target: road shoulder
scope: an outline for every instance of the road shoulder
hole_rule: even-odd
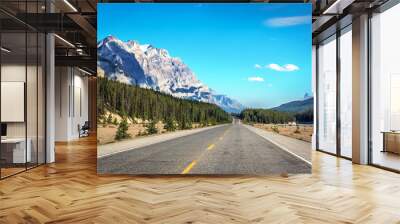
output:
[[[230,124],[224,124],[208,127],[200,128],[187,130],[183,130],[162,134],[149,136],[141,137],[134,139],[124,140],[119,142],[111,143],[103,145],[98,145],[97,150],[97,158],[100,158],[112,155],[118,153],[155,144],[163,142],[181,137],[190,135],[194,134],[215,128],[225,126]]]
[[[252,127],[253,126],[243,124],[247,129],[269,141],[277,146],[283,150],[304,161],[311,165],[311,143],[310,143],[296,139],[266,131],[258,128]]]

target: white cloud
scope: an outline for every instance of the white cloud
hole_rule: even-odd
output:
[[[263,22],[264,24],[264,25],[272,27],[284,27],[300,25],[307,24],[311,24],[312,18],[311,20],[311,16],[293,16],[289,17],[280,17],[268,19]]]
[[[263,67],[261,65],[257,64],[256,64],[253,66],[257,69],[261,69]]]
[[[264,79],[262,77],[254,76],[252,77],[248,77],[248,81],[253,82],[264,82]]]
[[[267,68],[277,71],[286,72],[290,72],[295,71],[300,69],[299,67],[293,64],[288,64],[281,66],[277,64],[270,64],[266,66]]]

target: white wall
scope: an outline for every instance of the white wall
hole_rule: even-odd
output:
[[[74,93],[73,99],[74,97],[73,119],[71,121],[72,130],[71,134],[76,138],[79,137],[79,133],[77,127],[79,123],[81,126],[86,122],[84,121],[88,121],[88,78],[80,75],[82,75],[83,74],[79,72],[79,76],[75,73],[73,86],[74,84],[74,90],[73,95]],[[76,69],[75,72],[77,71]]]
[[[22,82],[26,84],[26,108],[24,101],[22,107],[18,108],[6,107],[1,108],[2,112],[11,113],[18,113],[11,110],[22,110],[18,112],[24,114],[26,113],[27,117],[20,122],[7,122],[7,137],[12,138],[24,138],[25,134],[29,140],[32,158],[31,162],[36,162],[37,158],[39,163],[45,163],[44,158],[45,142],[44,138],[45,132],[44,128],[45,124],[44,115],[44,86],[43,77],[44,75],[41,71],[41,67],[19,64],[13,63],[15,64],[2,64],[1,68],[2,74],[2,82]],[[20,90],[20,94],[24,94],[24,89]],[[2,95],[2,98],[7,96]]]
[[[25,121],[24,117],[25,105],[24,106],[25,100],[25,82],[7,82],[1,81],[1,108],[7,108],[1,111],[1,122],[23,122]]]
[[[66,67],[56,67],[55,72],[55,141],[68,141],[68,133],[70,132],[69,127],[68,121],[69,113],[69,97],[68,93],[69,93],[70,78],[68,74],[69,69]]]
[[[27,108],[28,132],[28,138],[30,133],[34,132],[29,130],[33,129],[36,136],[36,122],[37,118],[36,109],[37,105],[36,90],[36,80],[31,77],[31,74],[35,74],[36,78],[36,66],[28,66],[16,64],[3,64],[1,68],[2,73],[1,81],[6,82],[22,82],[26,83],[25,77],[27,70],[28,74],[27,101],[27,106],[31,108]],[[25,137],[25,122],[8,122],[8,133],[9,137]],[[6,110],[9,108],[2,108],[2,110]],[[38,105],[40,107],[44,105]]]
[[[57,141],[70,141],[79,138],[78,125],[83,125],[85,121],[88,121],[88,78],[82,75],[85,75],[75,68],[67,67],[56,67],[56,76],[55,107],[55,124],[56,128],[55,139]]]
[[[3,64],[1,67],[1,81],[12,81],[25,82],[26,68],[24,63],[24,65],[12,64]],[[7,123],[7,133],[8,137],[25,137],[25,122],[11,122]],[[1,110],[7,110],[7,108],[1,108]]]

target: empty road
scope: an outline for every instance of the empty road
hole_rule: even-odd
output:
[[[97,166],[99,173],[132,174],[239,174],[262,175],[288,173],[306,173],[311,172],[311,166],[305,162],[286,152],[270,142],[249,130],[244,126],[240,124],[228,124],[230,125],[221,126],[190,135],[151,145],[99,158]]]

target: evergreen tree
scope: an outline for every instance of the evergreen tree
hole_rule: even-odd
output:
[[[149,89],[142,88],[132,85],[126,84],[100,77],[98,77],[98,115],[103,116],[106,110],[124,117],[128,116],[131,118],[139,118],[145,120],[162,120],[167,121],[168,118],[172,118],[179,124],[179,128],[191,128],[191,123],[201,123],[205,125],[211,124],[230,123],[232,118],[230,114],[213,104],[178,98],[174,97],[170,95]],[[107,118],[108,123],[112,123],[112,117],[110,113],[111,120]]]
[[[188,120],[186,116],[183,116],[180,123],[180,129],[182,130],[187,129],[191,129],[192,127],[192,123]]]
[[[114,118],[112,123],[115,125],[118,125],[118,121],[117,118]]]
[[[112,116],[113,115],[109,114],[106,121],[109,125],[110,124],[112,123]]]
[[[296,122],[303,123],[313,123],[313,108],[310,109],[302,112],[300,112],[296,113],[295,116]]]
[[[116,134],[115,139],[117,140],[121,140],[127,138],[128,138],[131,136],[127,133],[128,129],[128,123],[126,118],[124,118],[119,124]]]
[[[146,129],[148,134],[154,134],[158,133],[158,130],[156,126],[156,122],[157,121],[153,120],[147,125]]]
[[[175,123],[173,119],[171,118],[167,118],[164,128],[168,131],[175,131],[176,129]]]
[[[272,110],[270,109],[244,109],[239,116],[244,122],[249,123],[267,123],[278,124],[287,123],[295,120],[295,117],[293,113],[284,112]]]

